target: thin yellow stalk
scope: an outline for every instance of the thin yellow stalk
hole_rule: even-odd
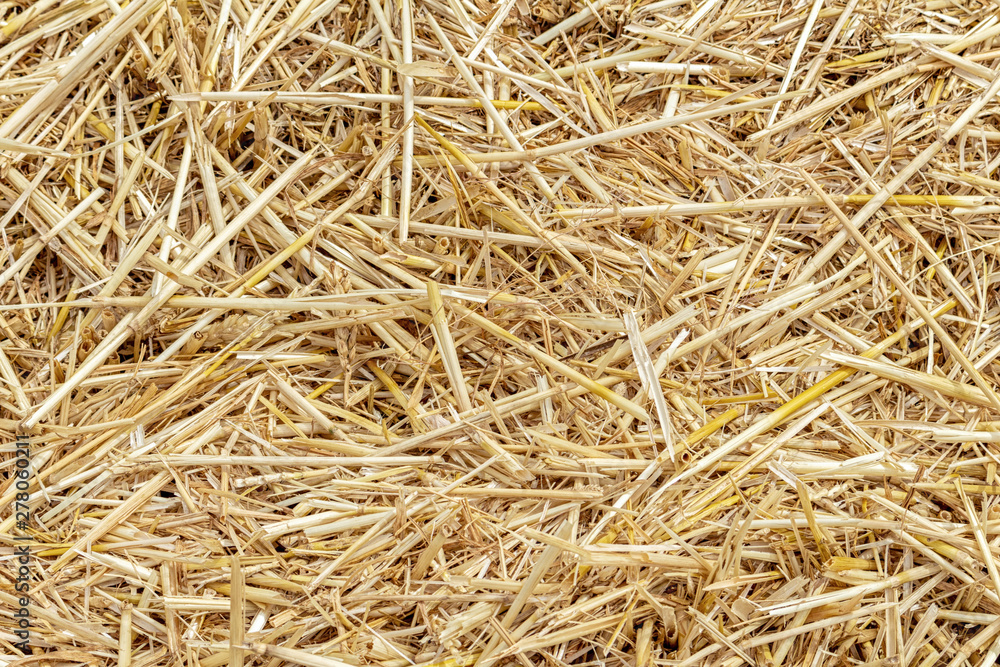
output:
[[[239,556],[233,555],[230,562],[230,589],[229,593],[230,601],[229,611],[230,617],[229,629],[230,650],[229,667],[243,667],[245,652],[243,646],[245,626],[244,612],[245,604],[245,578],[241,561]]]
[[[404,128],[402,140],[402,155],[398,239],[401,244],[407,241],[409,234],[413,189],[414,121],[414,84],[413,77],[397,72],[397,77],[402,93],[403,118]],[[400,0],[401,40],[401,64],[405,66],[413,63],[413,7],[410,0]],[[385,34],[384,39],[389,37]]]
[[[672,216],[685,217],[689,216],[817,207],[826,205],[822,196],[814,195],[740,200],[734,201],[665,204],[661,205],[566,209],[556,214],[567,219],[590,218],[645,218],[651,216]],[[965,208],[979,206],[987,201],[987,197],[976,195],[951,196],[947,195],[896,195],[888,197],[888,203],[899,206],[923,206]],[[855,194],[851,195],[832,195],[829,199],[840,205],[864,205],[876,199],[879,195]]]

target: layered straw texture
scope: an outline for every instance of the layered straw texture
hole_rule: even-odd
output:
[[[998,395],[1000,243],[1000,10],[984,0],[127,0],[8,0],[0,5],[0,665],[355,667],[993,665],[1000,653],[1000,399]],[[17,548],[30,544],[31,652],[17,651]],[[17,435],[30,442],[30,521],[16,516]]]

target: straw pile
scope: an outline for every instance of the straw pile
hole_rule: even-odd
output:
[[[470,665],[989,665],[1000,655],[1000,530],[998,328],[1000,15],[994,2],[502,0],[13,0],[0,3],[0,332],[0,429],[4,440],[0,636],[5,665],[464,667]],[[31,657],[16,649],[16,545],[31,544]],[[16,435],[31,442],[30,522],[15,519]]]

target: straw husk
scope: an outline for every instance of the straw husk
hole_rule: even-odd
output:
[[[999,321],[1000,16],[989,2],[729,2],[529,0],[99,0],[0,2],[0,456],[0,665],[463,667],[519,664],[664,666],[989,665],[1000,657]],[[18,438],[31,444],[30,499],[17,489]],[[24,594],[33,625],[27,652],[16,634]],[[30,590],[18,590],[19,548],[30,546]]]

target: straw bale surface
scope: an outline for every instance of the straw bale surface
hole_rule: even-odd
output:
[[[0,7],[0,665],[407,667],[653,665],[991,665],[1000,653],[1000,398],[997,393],[1000,257],[1000,10],[994,0],[6,0]],[[31,650],[17,650],[17,548],[30,544]],[[29,520],[18,519],[18,435],[31,446]]]

